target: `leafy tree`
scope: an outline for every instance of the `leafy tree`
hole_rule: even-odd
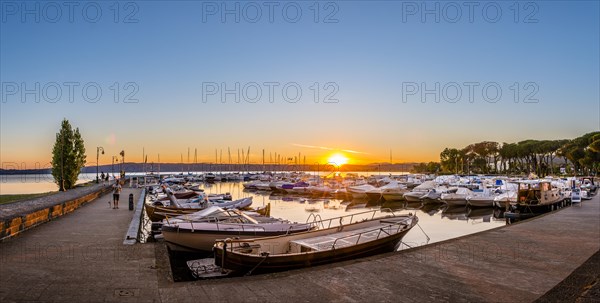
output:
[[[52,154],[52,175],[60,191],[65,191],[74,187],[76,183],[80,170],[84,167],[86,160],[85,149],[84,142],[78,128],[73,130],[68,120],[64,119],[62,122],[60,131],[56,135],[56,140],[53,147]]]
[[[418,173],[437,173],[440,171],[441,167],[440,163],[434,162],[431,162],[427,163],[419,163],[413,166],[412,171]]]
[[[440,160],[442,168],[445,172],[456,173],[458,170],[459,166],[462,162],[462,158],[461,154],[459,150],[454,148],[445,148],[440,154]]]
[[[600,154],[596,150],[598,143],[595,142],[600,138],[600,132],[592,132],[571,140],[561,148],[561,154],[565,156],[573,165],[576,171],[576,173],[580,171],[584,173],[595,172],[598,168],[598,162],[600,162]]]

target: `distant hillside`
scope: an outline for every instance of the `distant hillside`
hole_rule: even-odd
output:
[[[167,163],[154,164],[132,163],[124,163],[124,170],[127,172],[181,172],[185,173],[189,172],[200,171],[210,172],[223,171],[241,172],[248,171],[258,172],[259,171],[337,171],[350,172],[354,171],[373,172],[407,172],[411,170],[416,163],[375,163],[364,165],[346,164],[339,168],[329,165],[306,165],[250,164],[222,164],[200,163],[195,164]],[[0,169],[0,175],[31,174],[51,174],[51,169],[29,169],[25,170],[5,169]],[[113,165],[100,165],[97,171],[108,173],[113,172],[118,173],[120,169],[120,164]],[[82,173],[96,173],[96,166],[88,166],[82,169]]]

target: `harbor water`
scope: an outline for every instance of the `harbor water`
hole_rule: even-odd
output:
[[[502,226],[507,223],[498,209],[490,208],[448,207],[443,203],[431,203],[381,202],[371,202],[362,199],[346,200],[330,198],[314,198],[307,196],[273,193],[266,191],[248,190],[243,187],[243,182],[217,182],[215,183],[203,183],[200,187],[207,193],[231,193],[234,200],[247,197],[253,197],[252,207],[261,207],[271,204],[271,216],[285,219],[295,222],[303,222],[312,221],[315,217],[325,219],[361,213],[369,210],[380,209],[388,210],[398,214],[416,213],[419,219],[419,227],[415,228],[405,236],[399,249],[424,245],[462,236]],[[146,234],[151,230],[147,221]]]

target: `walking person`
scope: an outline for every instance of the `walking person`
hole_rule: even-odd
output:
[[[102,180],[102,184],[104,185],[106,184],[105,181],[105,176],[103,171],[100,176],[100,180]]]
[[[118,209],[118,204],[121,190],[123,189],[119,183],[120,182],[115,182],[115,183],[113,186],[113,209]]]

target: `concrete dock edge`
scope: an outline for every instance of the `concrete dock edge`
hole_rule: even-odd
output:
[[[123,243],[125,245],[132,245],[137,243],[137,239],[139,234],[139,230],[141,226],[143,210],[143,207],[145,199],[145,193],[146,191],[144,187],[141,193],[136,205],[135,206],[134,213]]]

